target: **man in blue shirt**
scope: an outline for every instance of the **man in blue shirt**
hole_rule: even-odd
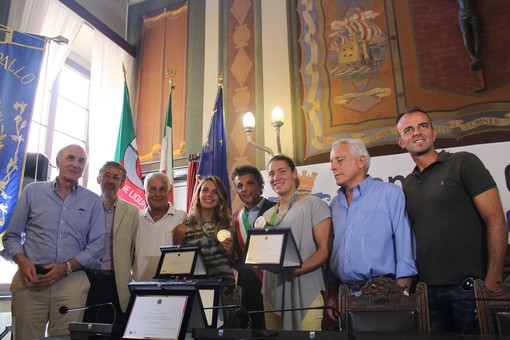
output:
[[[374,277],[387,276],[395,278],[397,283],[409,292],[413,278],[417,273],[415,258],[414,239],[405,210],[405,201],[403,191],[397,185],[374,180],[368,173],[370,157],[364,143],[358,139],[343,139],[333,143],[330,155],[331,169],[337,185],[341,186],[337,195],[330,204],[334,233],[333,247],[330,262],[331,277],[328,278],[327,306],[338,308],[337,296],[340,282],[348,284],[355,295],[367,281]],[[331,310],[327,310],[330,318],[335,319]]]
[[[87,155],[83,148],[77,145],[68,145],[58,152],[56,159],[59,174],[52,182],[35,182],[28,185],[22,192],[7,230],[3,237],[3,257],[16,263],[19,267],[11,283],[12,299],[13,336],[18,340],[41,338],[45,336],[46,324],[50,336],[68,334],[68,322],[81,321],[83,312],[73,312],[63,315],[59,313],[60,306],[80,307],[85,305],[88,290],[90,285],[83,268],[98,268],[104,247],[105,220],[100,197],[77,183],[87,163]]]

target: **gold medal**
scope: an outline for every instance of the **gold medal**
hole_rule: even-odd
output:
[[[232,236],[229,230],[225,229],[222,229],[218,231],[217,236],[217,240],[220,242],[222,242],[227,239],[231,237],[233,237]]]

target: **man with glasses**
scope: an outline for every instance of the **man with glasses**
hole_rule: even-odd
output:
[[[133,279],[131,271],[134,258],[135,241],[139,223],[139,211],[137,207],[117,197],[119,190],[123,187],[127,173],[125,168],[118,162],[108,161],[101,168],[97,177],[97,181],[101,189],[101,197],[105,218],[105,231],[104,254],[102,258],[100,267],[96,270],[88,270],[87,275],[91,284],[87,300],[87,306],[99,305],[113,302],[113,306],[108,305],[99,307],[92,307],[85,311],[84,322],[114,323],[121,324],[130,298],[128,283]],[[114,314],[112,308],[116,309]]]
[[[406,203],[412,226],[415,230],[417,243],[417,260],[419,271],[419,281],[427,283],[431,331],[436,332],[455,332],[465,334],[473,334],[480,333],[476,317],[473,284],[474,279],[479,278],[484,280],[487,287],[494,291],[501,290],[507,246],[508,232],[496,183],[479,158],[468,152],[450,153],[446,151],[437,152],[434,146],[436,133],[429,115],[417,107],[407,108],[397,119],[398,145],[408,151],[416,166],[404,183],[403,187],[406,197]]]

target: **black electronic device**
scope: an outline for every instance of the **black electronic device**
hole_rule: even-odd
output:
[[[249,329],[194,329],[192,333],[193,340],[227,340],[250,339],[268,339],[291,340],[350,340],[355,338],[350,334],[345,332],[331,331],[276,331]]]
[[[70,340],[88,340],[111,339],[119,339],[120,325],[101,323],[72,322],[70,322],[68,328],[70,332]]]
[[[43,154],[39,153],[26,153],[25,163],[22,186],[23,188],[30,183],[36,181],[45,181],[49,180],[50,170],[50,162],[48,157]]]

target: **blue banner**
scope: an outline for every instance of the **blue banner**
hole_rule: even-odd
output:
[[[19,195],[22,176],[23,164],[25,157],[26,142],[33,109],[45,44],[45,37],[27,34],[0,28],[1,39],[0,44],[0,234],[6,230]]]
[[[212,118],[210,123],[208,136],[202,147],[197,173],[197,177],[200,178],[210,175],[214,175],[220,178],[225,186],[228,196],[229,209],[231,206],[230,191],[230,187],[229,183],[230,179],[227,167],[227,162],[226,137],[224,125],[223,110],[223,102],[222,87],[220,86],[216,100],[216,102]]]

